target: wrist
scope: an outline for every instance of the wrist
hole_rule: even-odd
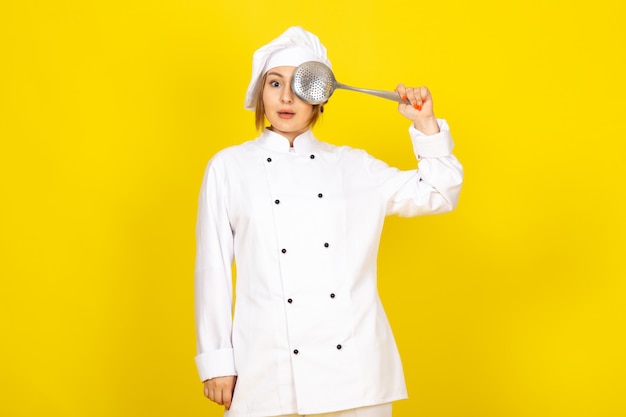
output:
[[[426,118],[417,118],[413,120],[413,124],[415,128],[422,133],[426,135],[432,135],[436,134],[440,132],[439,126],[436,118],[434,116]]]

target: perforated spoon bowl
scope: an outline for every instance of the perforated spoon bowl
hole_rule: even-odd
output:
[[[300,99],[311,104],[320,104],[324,103],[329,99],[336,89],[342,89],[364,93],[398,102],[404,102],[397,93],[388,91],[377,90],[358,88],[353,87],[337,82],[331,69],[326,65],[320,62],[314,61],[308,61],[298,66],[293,74],[292,83],[292,90]]]

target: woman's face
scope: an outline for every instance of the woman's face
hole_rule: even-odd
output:
[[[267,73],[262,96],[265,111],[265,115],[271,126],[271,130],[284,136],[292,142],[294,138],[308,129],[312,120],[313,112],[313,106],[299,99],[293,92],[291,88],[291,82],[295,67],[289,66],[283,66],[270,69]]]

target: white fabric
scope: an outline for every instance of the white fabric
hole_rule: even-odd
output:
[[[308,61],[319,61],[319,59],[310,49],[303,47],[289,47],[271,54],[266,63],[262,73],[265,74],[270,69],[282,66],[297,66]]]
[[[426,137],[411,126],[410,131],[415,154],[420,159],[419,170],[400,171],[360,150],[330,145],[317,140],[310,130],[296,138],[291,153],[288,140],[267,129],[255,140],[222,150],[212,158],[207,167],[199,199],[195,284],[198,355],[196,361],[201,379],[237,374],[238,378],[229,417],[253,417],[290,414],[317,414],[390,402],[407,397],[400,357],[377,291],[376,258],[385,215],[412,216],[448,212],[456,206],[463,177],[462,167],[452,153],[453,143],[446,122],[440,119],[441,133]],[[237,257],[236,302],[232,321],[232,262]]]
[[[297,66],[308,61],[314,61],[321,62],[332,68],[328,58],[326,49],[321,43],[317,36],[297,26],[289,28],[277,38],[257,50],[253,56],[252,71],[251,80],[247,89],[244,107],[249,110],[254,110],[256,106],[254,99],[254,95],[258,85],[267,70],[280,66]]]
[[[285,415],[280,417],[392,417],[392,403],[386,403],[377,405],[358,408],[327,413],[302,415],[296,414]]]

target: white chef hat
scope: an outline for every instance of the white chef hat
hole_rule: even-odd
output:
[[[263,76],[269,69],[281,66],[297,66],[308,61],[313,61],[322,62],[331,68],[331,64],[327,57],[326,48],[322,45],[317,36],[297,26],[289,28],[277,38],[257,50],[253,55],[252,74],[251,80],[247,90],[244,107],[249,110],[254,110],[256,106],[254,99],[254,95]]]

